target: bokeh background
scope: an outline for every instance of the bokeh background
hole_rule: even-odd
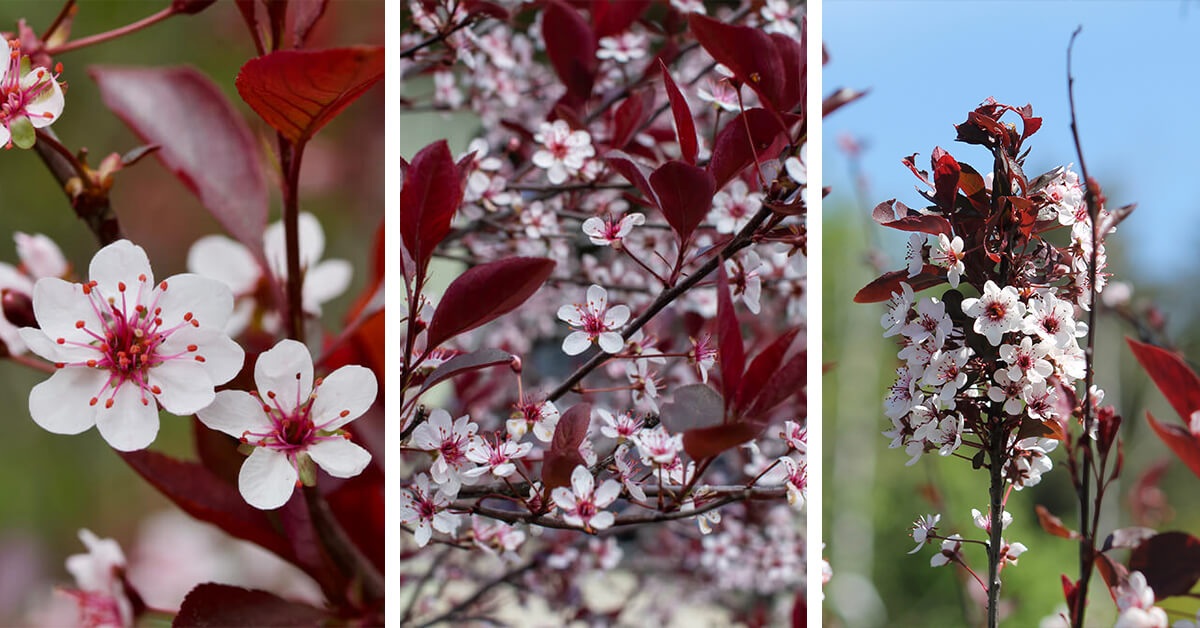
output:
[[[128,468],[93,430],[79,436],[59,436],[42,431],[31,420],[26,407],[29,389],[45,376],[0,359],[0,421],[4,435],[0,442],[0,626],[28,623],[32,606],[42,604],[54,585],[73,585],[62,564],[67,555],[84,551],[76,535],[81,527],[120,541],[132,562],[138,554],[176,560],[156,574],[144,573],[139,578],[167,577],[172,569],[202,565],[229,583],[254,577],[253,565],[269,559],[234,545],[214,527],[191,523]],[[242,64],[255,55],[252,41],[234,2],[219,2],[198,15],[175,17],[127,37],[60,55],[68,88],[64,115],[52,128],[69,148],[88,147],[93,165],[110,152],[124,152],[140,144],[132,132],[104,107],[86,69],[95,64],[143,66],[193,65],[212,78],[260,137],[272,192],[270,222],[279,220],[278,169],[274,162],[274,136],[237,95],[233,82]],[[351,289],[324,309],[325,324],[337,328],[366,281],[373,238],[383,219],[383,89],[373,89],[320,132],[305,151],[300,209],[314,213],[323,223],[327,239],[325,257],[348,259],[356,269]],[[218,224],[176,178],[151,157],[118,174],[111,198],[127,237],[146,249],[158,277],[184,272],[187,249],[199,236],[222,232]],[[75,216],[61,190],[32,151],[11,150],[0,155],[0,262],[17,263],[12,232],[45,233],[57,242],[78,271],[84,272],[97,246],[92,234]],[[333,2],[309,39],[309,48],[384,43],[383,0]],[[95,34],[136,21],[167,6],[168,1],[82,2],[71,32],[76,37]],[[52,0],[6,1],[0,4],[0,30],[13,31],[20,18],[41,34],[62,6]],[[152,448],[177,456],[192,458],[190,422],[164,413],[161,432]]]
[[[1072,30],[1082,24],[1074,59],[1078,116],[1088,168],[1104,187],[1111,207],[1136,202],[1140,207],[1108,240],[1109,270],[1132,287],[1132,308],[1158,307],[1166,318],[1167,335],[1195,364],[1199,357],[1200,193],[1192,183],[1200,121],[1193,113],[1200,86],[1186,78],[1200,53],[1200,6],[1193,2],[996,3],[828,1],[824,8],[824,36],[830,59],[824,74],[825,88],[870,89],[868,96],[825,118],[824,183],[833,187],[824,212],[824,357],[833,366],[824,379],[824,541],[835,575],[826,592],[826,625],[855,627],[978,624],[980,604],[967,596],[961,570],[929,567],[930,546],[911,556],[910,524],[924,513],[943,512],[941,532],[971,534],[970,508],[986,509],[986,478],[959,461],[927,456],[912,468],[901,450],[888,450],[881,397],[894,376],[896,345],[881,335],[882,304],[855,305],[853,294],[882,271],[902,268],[905,234],[877,226],[870,219],[871,207],[891,198],[922,207],[916,179],[900,160],[918,151],[917,164],[926,169],[935,145],[987,173],[990,157],[980,148],[954,143],[954,126],[988,96],[1017,107],[1030,102],[1045,124],[1033,138],[1025,172],[1034,174],[1077,161],[1069,130],[1065,53]],[[1005,537],[1025,543],[1030,550],[1003,573],[1008,626],[1035,626],[1063,604],[1059,574],[1077,575],[1077,545],[1041,532],[1033,507],[1042,503],[1075,528],[1074,494],[1059,451],[1052,470],[1039,485],[1012,496],[1008,509],[1016,518]],[[1100,317],[1097,350],[1098,382],[1124,419],[1126,471],[1108,495],[1102,531],[1132,525],[1129,497],[1139,474],[1172,455],[1144,423],[1146,409],[1162,420],[1180,420],[1135,363],[1122,338],[1135,332],[1112,315]],[[1200,533],[1199,480],[1177,461],[1168,467],[1161,486],[1171,504],[1165,520],[1154,527]],[[1088,625],[1112,625],[1113,605],[1101,586],[1092,588]],[[1165,602],[1172,620],[1195,616],[1196,601]],[[986,556],[967,551],[972,566],[986,571]],[[859,146],[857,157],[844,149],[849,142]]]

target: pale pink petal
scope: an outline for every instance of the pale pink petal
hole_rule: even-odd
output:
[[[571,356],[580,354],[586,350],[592,344],[587,333],[579,331],[570,334],[565,338],[562,346],[564,353]]]
[[[242,465],[238,478],[239,491],[248,504],[262,510],[271,510],[283,506],[290,498],[294,490],[298,477],[296,470],[285,454],[266,448],[257,447]]]
[[[261,354],[255,366],[255,382],[263,401],[269,403],[273,392],[276,401],[286,411],[291,411],[307,399],[312,390],[313,376],[313,367],[311,355],[305,345],[294,340],[286,339],[276,344],[273,348]]]
[[[630,309],[625,305],[617,305],[607,310],[604,319],[604,326],[610,329],[618,328],[624,325],[628,320],[630,316]]]
[[[572,511],[576,506],[576,499],[574,494],[569,490],[564,487],[555,487],[551,494],[553,500],[557,506],[565,511]]]
[[[612,512],[600,512],[592,517],[589,523],[590,527],[596,530],[602,530],[611,527],[616,520]]]
[[[145,284],[151,285],[155,282],[149,261],[144,249],[127,240],[120,240],[104,247],[93,256],[89,266],[89,279],[98,283],[98,287],[106,298],[119,298],[119,283],[125,283],[132,297],[137,294],[139,276],[146,276]]]
[[[307,270],[302,291],[303,308],[308,312],[318,316],[321,312],[321,304],[329,301],[342,295],[350,285],[353,273],[353,267],[348,261],[337,259],[323,261]]]
[[[571,484],[575,495],[581,498],[591,494],[594,486],[594,480],[589,470],[584,465],[577,465],[573,471],[571,477]]]
[[[32,297],[34,314],[43,333],[53,341],[62,338],[69,342],[87,343],[95,340],[83,330],[77,327],[77,321],[84,321],[86,328],[98,333],[102,333],[102,326],[81,286],[56,278],[46,278],[40,280],[35,284]]]
[[[99,392],[108,376],[104,371],[83,367],[68,367],[57,370],[49,379],[33,387],[29,399],[29,411],[35,423],[49,432],[61,434],[77,434],[87,430],[95,424],[95,407],[89,405],[91,398]]]
[[[191,272],[220,281],[228,286],[235,295],[241,295],[253,292],[262,274],[259,264],[251,252],[243,245],[227,237],[218,235],[210,235],[198,239],[188,251],[187,268]]]
[[[560,307],[557,313],[557,317],[561,320],[573,326],[577,327],[583,325],[583,317],[580,315],[579,308],[571,304],[567,304]]]
[[[604,482],[595,492],[594,497],[596,505],[601,508],[608,506],[619,496],[621,485],[616,481],[609,479]]]
[[[131,451],[143,449],[153,442],[159,430],[158,406],[152,396],[146,393],[144,404],[142,391],[130,381],[118,388],[112,408],[106,408],[104,399],[96,405],[96,424],[100,433],[112,448],[122,451]]]
[[[607,307],[607,292],[605,288],[597,285],[591,285],[588,289],[586,295],[587,307],[595,312],[604,312]]]
[[[605,332],[598,335],[598,343],[601,349],[610,354],[615,354],[619,352],[625,344],[620,334],[613,332]]]
[[[172,276],[164,281],[168,288],[160,292],[157,305],[162,309],[161,316],[165,325],[172,326],[184,321],[185,317],[198,322],[200,326],[216,329],[223,329],[233,309],[233,295],[228,286],[221,281],[195,274],[188,273]]]
[[[155,385],[161,390],[155,396],[166,411],[179,416],[186,416],[195,413],[212,403],[214,396],[213,383],[203,365],[193,360],[184,359],[168,361],[149,370],[147,376],[152,390]]]
[[[342,438],[336,438],[319,442],[307,448],[307,452],[314,462],[322,468],[325,472],[334,477],[345,478],[356,476],[364,470],[371,460],[371,455],[365,449],[350,441]]]
[[[247,392],[227,390],[216,393],[214,400],[211,404],[197,412],[197,416],[202,423],[211,429],[220,431],[236,438],[241,438],[245,432],[263,432],[270,431],[272,427],[261,403]]]
[[[25,111],[28,115],[32,124],[36,128],[42,128],[51,124],[61,116],[65,103],[64,96],[60,86],[47,69],[38,67],[22,77],[21,84],[22,89],[29,89],[43,81],[48,85],[48,89],[44,89],[36,98],[26,104]]]
[[[335,430],[357,418],[367,411],[375,401],[378,387],[374,373],[369,369],[356,365],[348,365],[340,368],[324,378],[323,382],[319,387],[311,409],[313,421],[320,430]]]

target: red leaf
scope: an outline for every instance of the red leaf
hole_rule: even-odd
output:
[[[803,101],[806,88],[806,53],[800,42],[787,35],[780,33],[771,33],[770,36],[779,54],[783,67],[783,71],[779,95],[779,109],[788,111],[792,110]]]
[[[424,381],[416,396],[419,396],[433,386],[441,382],[465,373],[502,365],[511,364],[515,356],[501,350],[493,348],[484,348],[468,354],[457,355],[436,367]]]
[[[767,424],[749,421],[739,421],[711,427],[691,430],[684,433],[683,440],[684,449],[693,460],[701,460],[714,456],[757,437],[765,430]]]
[[[949,221],[942,216],[918,213],[892,198],[876,206],[872,213],[872,218],[880,225],[903,231],[926,233],[932,235],[944,234],[950,237],[952,230]]]
[[[712,155],[707,168],[716,181],[716,189],[721,189],[726,183],[754,161],[756,153],[760,161],[770,159],[782,146],[783,129],[771,113],[760,107],[747,110],[725,124],[714,141]]]
[[[763,389],[770,375],[776,371],[799,331],[799,328],[793,328],[780,336],[754,358],[747,369],[738,389],[733,406],[740,410],[745,409],[749,404]]]
[[[1184,422],[1188,423],[1193,412],[1200,410],[1200,379],[1177,355],[1158,347],[1126,338],[1135,356]]]
[[[442,140],[425,147],[412,160],[401,188],[400,223],[402,241],[417,265],[417,275],[423,275],[433,251],[449,232],[452,218],[461,204],[464,191],[460,171],[454,161],[446,142]]]
[[[550,0],[546,5],[542,20],[542,31],[547,53],[556,73],[567,89],[567,93],[575,102],[584,103],[591,94],[597,67],[596,49],[597,38],[583,17],[575,10],[557,0]]]
[[[351,478],[340,485],[325,497],[338,520],[359,549],[374,565],[381,573],[384,569],[385,555],[384,543],[386,534],[385,516],[386,512],[384,496],[383,477],[376,469]]]
[[[1193,435],[1189,431],[1178,425],[1159,423],[1147,410],[1146,414],[1147,420],[1153,430],[1159,437],[1185,464],[1195,474],[1200,478],[1200,439]]]
[[[605,156],[605,160],[616,172],[620,174],[636,187],[653,207],[659,207],[659,202],[657,196],[651,187],[649,181],[649,176],[644,168],[629,155],[620,151],[611,151]]]
[[[649,5],[651,0],[592,0],[590,8],[593,23],[595,27],[595,37],[600,38],[620,34],[629,28],[642,14]]]
[[[541,287],[555,267],[555,262],[544,258],[512,257],[470,268],[452,282],[445,291],[434,313],[428,329],[427,346],[433,349],[456,335],[480,326],[505,314],[519,306]]]
[[[866,303],[883,302],[891,299],[891,294],[900,292],[899,284],[906,281],[914,291],[923,290],[945,282],[944,276],[940,275],[937,267],[926,264],[923,269],[922,273],[909,279],[907,270],[891,271],[879,277],[858,291],[853,299],[855,303]]]
[[[746,409],[743,415],[752,419],[765,418],[766,414],[775,408],[789,397],[803,393],[807,382],[807,356],[805,351],[797,354],[780,368],[771,373],[761,392],[756,396]]]
[[[188,593],[172,623],[172,627],[181,628],[222,627],[271,627],[324,625],[334,619],[321,610],[307,605],[287,601],[269,592],[213,583],[205,583],[194,588]]]
[[[673,160],[667,162],[650,174],[649,182],[659,202],[659,207],[667,221],[679,237],[681,250],[686,245],[695,229],[703,220],[710,210],[715,189],[715,183],[712,176],[705,169],[679,161]]]
[[[288,540],[275,531],[266,513],[247,504],[235,487],[222,481],[199,464],[177,460],[153,451],[142,450],[119,454],[130,466],[153,486],[191,516],[215,525],[234,537],[255,543],[290,561],[295,560]]]
[[[660,415],[661,424],[673,435],[695,429],[715,426],[723,423],[724,415],[724,405],[720,394],[706,384],[697,383],[683,386],[674,390],[672,402],[663,405]]]
[[[143,142],[161,146],[155,157],[188,188],[231,235],[260,257],[268,209],[268,194],[257,143],[245,122],[217,87],[207,78],[192,68],[122,68],[93,66],[88,73],[97,82],[104,103],[133,130]]]
[[[547,452],[542,466],[542,480],[547,496],[554,487],[569,485],[571,474],[576,467],[585,463],[579,449],[589,430],[591,414],[591,405],[587,403],[579,403],[563,413],[556,426],[552,439],[550,448]]]
[[[698,152],[698,148],[695,125],[687,101],[676,85],[664,63],[660,59],[660,66],[670,103],[675,124],[676,133],[681,150],[682,158],[689,164],[695,164]]]
[[[717,273],[717,295],[718,303],[716,323],[718,340],[718,364],[721,374],[721,388],[726,408],[733,407],[745,364],[744,346],[739,324],[733,305],[724,264],[720,264]]]
[[[293,28],[293,47],[298,49],[303,48],[306,41],[313,28],[323,15],[329,0],[290,0],[295,8]]]
[[[1145,541],[1131,552],[1128,565],[1130,571],[1140,571],[1145,576],[1147,583],[1154,591],[1157,600],[1188,593],[1196,582],[1200,580],[1200,539],[1184,532],[1173,531],[1158,534]]]
[[[236,80],[236,87],[243,100],[271,126],[294,144],[301,145],[382,78],[384,70],[384,48],[361,46],[314,51],[284,50],[252,59],[243,66]]]
[[[644,92],[636,92],[629,97],[622,101],[615,111],[613,123],[614,127],[610,145],[617,150],[623,149],[633,137],[635,131],[645,118],[646,109]]]
[[[942,210],[948,212],[953,211],[961,168],[955,159],[940,147],[935,147],[931,157],[933,163],[935,187],[935,198],[938,205]],[[949,235],[948,229],[945,235]]]
[[[1053,514],[1042,505],[1036,505],[1035,508],[1039,522],[1044,530],[1048,533],[1055,536],[1068,539],[1080,539],[1079,533],[1073,530],[1066,528],[1061,519]]]
[[[784,83],[787,78],[784,73],[784,65],[779,52],[770,36],[759,29],[746,26],[727,24],[698,13],[690,13],[689,23],[696,38],[704,49],[718,62],[730,69],[737,79],[751,87],[765,104],[769,104],[776,111],[784,111],[788,109],[783,102]]]

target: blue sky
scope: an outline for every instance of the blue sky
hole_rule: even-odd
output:
[[[1114,236],[1145,276],[1165,279],[1182,264],[1190,271],[1200,266],[1200,73],[1200,3],[1179,1],[1141,2],[896,2],[831,0],[824,5],[824,36],[830,58],[823,79],[826,93],[837,87],[870,88],[870,95],[825,119],[824,182],[834,188],[825,206],[838,207],[854,200],[848,164],[834,142],[846,132],[866,143],[862,167],[870,182],[870,205],[895,197],[913,206],[922,202],[912,186],[918,181],[899,160],[918,151],[918,165],[928,170],[930,151],[938,145],[986,173],[991,160],[984,149],[955,142],[955,124],[989,95],[1011,106],[1032,103],[1036,114],[1044,118],[1043,128],[1026,144],[1034,149],[1025,165],[1030,176],[1076,160],[1070,134],[1065,74],[1066,47],[1073,29],[1084,26],[1075,46],[1076,103],[1083,147],[1091,174],[1103,185],[1112,207],[1137,201],[1139,208]]]

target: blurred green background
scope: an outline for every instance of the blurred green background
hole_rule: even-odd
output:
[[[81,526],[124,543],[127,553],[141,521],[148,513],[173,508],[125,465],[93,430],[79,436],[59,436],[42,431],[31,421],[26,406],[29,389],[45,376],[0,360],[0,395],[7,400],[0,417],[5,436],[0,443],[0,626],[18,622],[29,599],[47,593],[52,584],[72,584],[62,565],[65,556],[84,550],[75,535]],[[255,54],[250,35],[233,1],[218,2],[196,16],[178,16],[127,37],[60,55],[68,85],[63,116],[52,128],[68,148],[88,147],[93,167],[109,152],[125,153],[140,142],[102,103],[86,69],[95,64],[142,66],[194,65],[213,79],[261,139],[272,193],[270,221],[278,220],[279,202],[273,135],[237,95],[233,82],[241,65]],[[383,218],[383,89],[377,86],[320,132],[305,152],[300,208],[318,216],[327,236],[325,257],[348,259],[356,269],[351,289],[324,309],[325,325],[336,327],[366,281],[372,239]],[[175,177],[151,157],[118,174],[111,199],[127,237],[146,249],[158,277],[184,272],[187,250],[198,236],[222,232],[217,223]],[[32,151],[10,150],[0,156],[0,261],[17,264],[12,232],[46,233],[61,246],[77,272],[84,272],[98,245],[84,224],[76,218],[63,193]],[[333,2],[309,39],[308,48],[383,43],[382,0]],[[168,0],[117,2],[82,1],[71,31],[76,38],[106,31],[148,16],[168,5]],[[21,18],[40,34],[61,8],[59,1],[0,2],[0,30],[13,31]],[[154,450],[191,458],[190,422],[165,414]]]
[[[891,427],[881,408],[884,391],[893,382],[898,345],[882,336],[883,304],[853,304],[853,295],[882,271],[902,268],[906,234],[880,227],[870,219],[870,207],[854,199],[854,191],[841,189],[827,198],[824,216],[823,356],[833,367],[824,377],[823,530],[834,577],[826,589],[826,624],[838,626],[927,626],[979,624],[981,604],[964,593],[966,587],[979,588],[961,569],[928,566],[936,550],[930,544],[914,555],[905,554],[915,546],[908,535],[913,521],[923,514],[941,512],[940,534],[982,539],[984,534],[971,523],[971,508],[987,511],[987,473],[972,470],[967,461],[927,455],[910,468],[902,449],[890,450],[881,432]],[[1002,600],[1009,605],[1006,626],[1033,626],[1063,603],[1059,574],[1077,575],[1077,544],[1042,532],[1033,508],[1040,503],[1062,518],[1069,527],[1078,528],[1073,489],[1060,450],[1051,455],[1056,467],[1038,485],[1013,494],[1007,506],[1014,518],[1005,539],[1023,542],[1030,550],[1003,572]],[[1129,515],[1129,491],[1146,467],[1172,455],[1143,420],[1145,410],[1172,424],[1180,420],[1139,367],[1122,339],[1134,331],[1112,314],[1099,316],[1096,356],[1097,381],[1125,421],[1122,430],[1126,454],[1123,476],[1108,492],[1100,527],[1104,532],[1134,524]],[[1134,284],[1134,305],[1171,301],[1162,297],[1192,289],[1194,282],[1167,283],[1146,278],[1141,268],[1128,262],[1127,249],[1147,243],[1122,239],[1129,231],[1124,225],[1108,240],[1109,268],[1116,279]],[[1170,466],[1162,483],[1175,516],[1155,528],[1160,530],[1181,529],[1200,535],[1200,480],[1177,461]],[[1187,356],[1200,357],[1200,320],[1189,307],[1170,310],[1171,336]],[[1112,625],[1115,609],[1102,586],[1092,588],[1088,625]],[[934,138],[962,161],[979,165],[987,163],[979,148],[950,143],[951,138]],[[888,189],[868,199],[870,205],[897,196],[909,206],[923,206],[915,192]],[[987,557],[975,546],[965,549],[970,566],[986,577]],[[1163,606],[1181,612],[1170,619],[1194,616],[1197,604],[1175,598]],[[1106,181],[1106,191],[1114,201],[1124,200],[1119,181]],[[1180,269],[1180,277],[1197,277],[1200,268]],[[846,167],[845,160],[827,158],[828,167]],[[1134,213],[1129,222],[1155,217]],[[920,294],[936,296],[945,286]]]

